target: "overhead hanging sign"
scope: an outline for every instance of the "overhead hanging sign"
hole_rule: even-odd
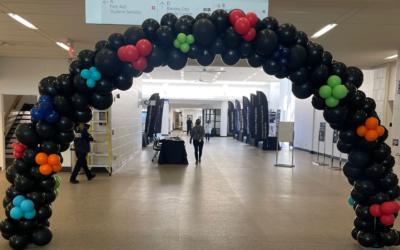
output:
[[[171,13],[177,16],[178,18],[185,15],[189,15],[195,18],[199,14],[204,12],[209,14],[218,9],[222,9],[228,12],[234,9],[240,9],[246,13],[249,12],[253,12],[261,19],[268,16],[268,0],[251,0],[249,1],[235,0],[226,1],[210,0],[201,1],[195,0],[113,0],[85,0],[85,11],[86,23],[93,24],[109,24],[132,25],[141,25],[146,19],[151,18],[160,21],[164,14]]]

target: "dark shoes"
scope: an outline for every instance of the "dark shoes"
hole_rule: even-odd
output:
[[[88,179],[89,181],[96,177],[96,174],[92,174],[92,177]]]
[[[70,183],[73,184],[78,184],[80,182],[77,180],[73,180],[75,181],[71,180],[70,179]]]

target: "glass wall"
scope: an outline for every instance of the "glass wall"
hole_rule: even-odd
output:
[[[221,117],[221,109],[203,109],[203,117],[202,122],[203,126],[208,121],[210,121],[212,128],[216,128],[216,132],[215,136],[220,136]]]

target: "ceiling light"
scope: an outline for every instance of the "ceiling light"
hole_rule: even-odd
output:
[[[26,20],[21,17],[17,15],[12,13],[8,13],[8,15],[14,19],[27,27],[31,29],[37,30],[38,28],[36,27],[32,24]]]
[[[223,66],[220,70],[222,70],[220,71],[224,70]]]
[[[394,56],[390,56],[384,59],[392,59],[398,57],[398,55],[392,55]]]
[[[338,25],[336,24],[330,24],[326,26],[320,30],[312,36],[310,37],[313,38],[317,38],[321,36],[332,29],[336,26]]]
[[[57,45],[66,50],[69,51],[69,46],[66,45],[60,42],[56,42]]]

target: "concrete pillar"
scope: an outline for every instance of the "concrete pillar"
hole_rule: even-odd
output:
[[[220,131],[220,136],[227,136],[228,120],[228,101],[222,101],[221,104],[221,114]]]

